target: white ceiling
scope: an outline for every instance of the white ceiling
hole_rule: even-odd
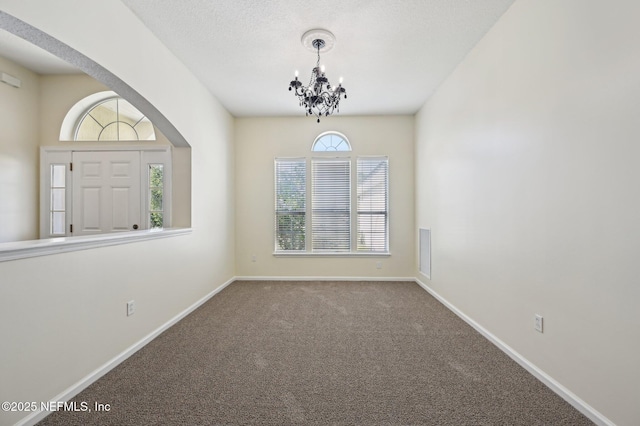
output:
[[[79,73],[82,72],[65,61],[19,37],[12,34],[4,30],[0,30],[0,55],[33,71],[39,74],[68,74]]]
[[[301,35],[309,29],[322,28],[331,31],[336,37],[335,47],[320,58],[330,82],[336,82],[341,76],[349,98],[341,102],[340,115],[414,114],[439,85],[515,0],[324,0],[315,2],[299,0],[122,0],[142,21],[210,90],[234,116],[262,116],[303,115],[304,111],[287,87],[296,69],[300,72],[300,80],[306,84],[317,57],[300,43]],[[0,36],[0,54],[10,57],[4,53]],[[50,73],[45,66],[36,72]]]

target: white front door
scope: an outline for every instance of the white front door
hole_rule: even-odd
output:
[[[73,166],[73,204],[72,223],[74,236],[128,231],[143,228],[141,221],[140,155],[139,151],[98,151],[94,152],[73,152],[72,158]]]

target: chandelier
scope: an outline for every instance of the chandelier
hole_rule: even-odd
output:
[[[295,79],[289,83],[289,91],[294,91],[294,95],[299,99],[300,106],[304,107],[307,116],[312,115],[316,115],[318,124],[320,121],[320,117],[329,115],[339,111],[339,104],[342,94],[347,99],[346,90],[342,85],[342,79],[341,77],[338,85],[332,87],[328,79],[325,74],[324,66],[320,66],[320,55],[321,49],[324,53],[332,48],[335,40],[333,34],[325,30],[316,29],[308,31],[303,35],[302,40],[303,45],[317,53],[317,60],[316,65],[312,70],[309,84],[305,87],[298,79],[298,71],[295,72]]]

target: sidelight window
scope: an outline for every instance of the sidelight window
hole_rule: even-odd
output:
[[[62,236],[66,234],[66,172],[67,164],[50,164],[50,170],[51,174],[50,179],[50,201],[49,205],[50,221],[50,236]]]
[[[275,159],[275,251],[306,251],[306,164],[305,159]]]
[[[148,175],[149,185],[148,192],[149,204],[148,208],[149,220],[149,229],[164,228],[164,164],[148,164]]]

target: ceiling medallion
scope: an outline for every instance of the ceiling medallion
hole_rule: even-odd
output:
[[[320,52],[328,52],[335,45],[335,37],[328,31],[320,29],[315,29],[306,32],[302,37],[301,41],[303,45],[317,54],[317,61],[316,65],[312,70],[309,84],[305,87],[298,79],[298,71],[295,72],[295,80],[291,81],[289,87],[289,91],[293,90],[295,95],[299,100],[300,106],[304,107],[307,116],[311,115],[315,115],[319,124],[320,117],[329,115],[339,111],[339,105],[340,99],[343,94],[345,99],[347,98],[346,89],[342,87],[342,79],[341,77],[338,86],[331,86],[325,74],[324,66],[320,66]]]

